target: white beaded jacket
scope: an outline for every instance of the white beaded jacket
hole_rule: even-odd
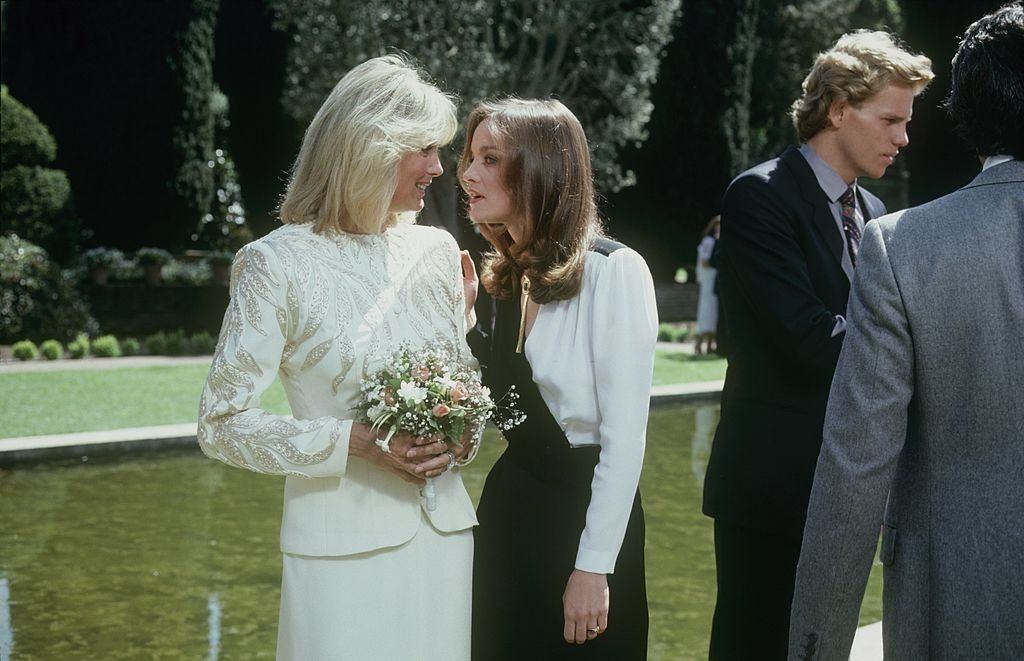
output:
[[[465,338],[464,297],[457,244],[447,232],[425,226],[399,225],[377,235],[316,234],[308,224],[286,225],[239,250],[232,267],[229,304],[200,404],[197,438],[204,453],[228,464],[262,473],[286,475],[280,550],[286,553],[316,556],[348,555],[403,544],[416,534],[424,512],[433,527],[442,532],[465,530],[476,524],[475,511],[456,467],[436,478],[437,508],[427,512],[418,488],[360,458],[348,456],[349,435],[361,395],[360,383],[403,344],[415,347],[441,342],[476,367]],[[293,415],[276,415],[260,408],[260,397],[279,376]]]

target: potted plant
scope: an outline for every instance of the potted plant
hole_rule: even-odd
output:
[[[82,257],[85,265],[90,275],[93,282],[98,285],[106,285],[108,281],[111,268],[119,264],[124,258],[123,253],[118,249],[102,247],[98,247],[89,250],[84,253]]]
[[[138,250],[135,255],[136,261],[143,269],[146,281],[150,286],[160,286],[163,281],[162,271],[164,266],[172,260],[172,255],[167,251],[159,248],[143,247]]]
[[[212,271],[214,281],[219,284],[226,286],[230,283],[230,270],[234,257],[234,253],[225,250],[213,251],[208,255],[207,259]]]

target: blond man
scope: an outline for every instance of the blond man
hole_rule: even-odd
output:
[[[1024,311],[1024,5],[1017,0],[968,26],[953,63],[947,108],[957,130],[977,156],[982,171],[967,185],[928,203],[886,216],[868,226],[850,300],[848,331],[829,398],[822,448],[815,472],[791,612],[791,661],[847,661],[880,530],[884,588],[882,617],[885,659],[1024,659],[1024,479],[1024,354],[1020,346]]]
[[[886,213],[883,203],[857,183],[860,177],[880,178],[909,141],[907,134],[913,103],[933,77],[928,58],[911,53],[885,32],[859,31],[842,36],[831,49],[818,55],[791,113],[802,144],[741,174],[730,184],[723,201],[719,281],[724,315],[731,337],[721,414],[705,482],[703,512],[714,518],[718,592],[710,648],[711,659],[785,659],[793,585],[812,480],[821,441],[826,402],[844,336],[846,306],[865,222]]]

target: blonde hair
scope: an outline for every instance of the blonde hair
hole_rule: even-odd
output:
[[[524,235],[520,243],[510,244],[502,240],[484,257],[480,279],[486,290],[497,299],[508,299],[516,294],[522,274],[530,278],[530,297],[538,303],[569,299],[579,292],[583,279],[585,258],[595,239],[603,235],[595,201],[588,141],[580,122],[566,106],[557,100],[526,100],[508,98],[497,101],[483,102],[474,108],[467,121],[466,143],[459,165],[459,180],[470,165],[472,136],[481,122],[488,120],[503,153],[501,176],[511,201],[514,214],[525,219]]]
[[[392,213],[388,210],[397,185],[398,165],[404,155],[434,145],[442,146],[450,142],[458,129],[453,99],[427,81],[407,60],[394,54],[371,59],[353,68],[337,83],[315,115],[305,133],[279,212],[282,223],[312,223],[315,232],[322,233],[328,230],[362,233],[376,233],[401,222],[415,222],[414,212]]]
[[[912,53],[899,43],[894,36],[882,31],[859,30],[842,36],[832,48],[819,54],[802,85],[803,95],[792,104],[791,117],[801,141],[807,141],[822,130],[831,127],[829,111],[834,102],[843,101],[855,107],[872,97],[890,84],[911,87],[916,95],[921,93],[933,78],[930,59],[922,55]]]

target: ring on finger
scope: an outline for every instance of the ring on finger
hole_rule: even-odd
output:
[[[455,455],[452,450],[448,450],[444,453],[449,457],[449,461],[448,465],[443,469],[446,471],[451,469],[457,464],[457,460]]]

